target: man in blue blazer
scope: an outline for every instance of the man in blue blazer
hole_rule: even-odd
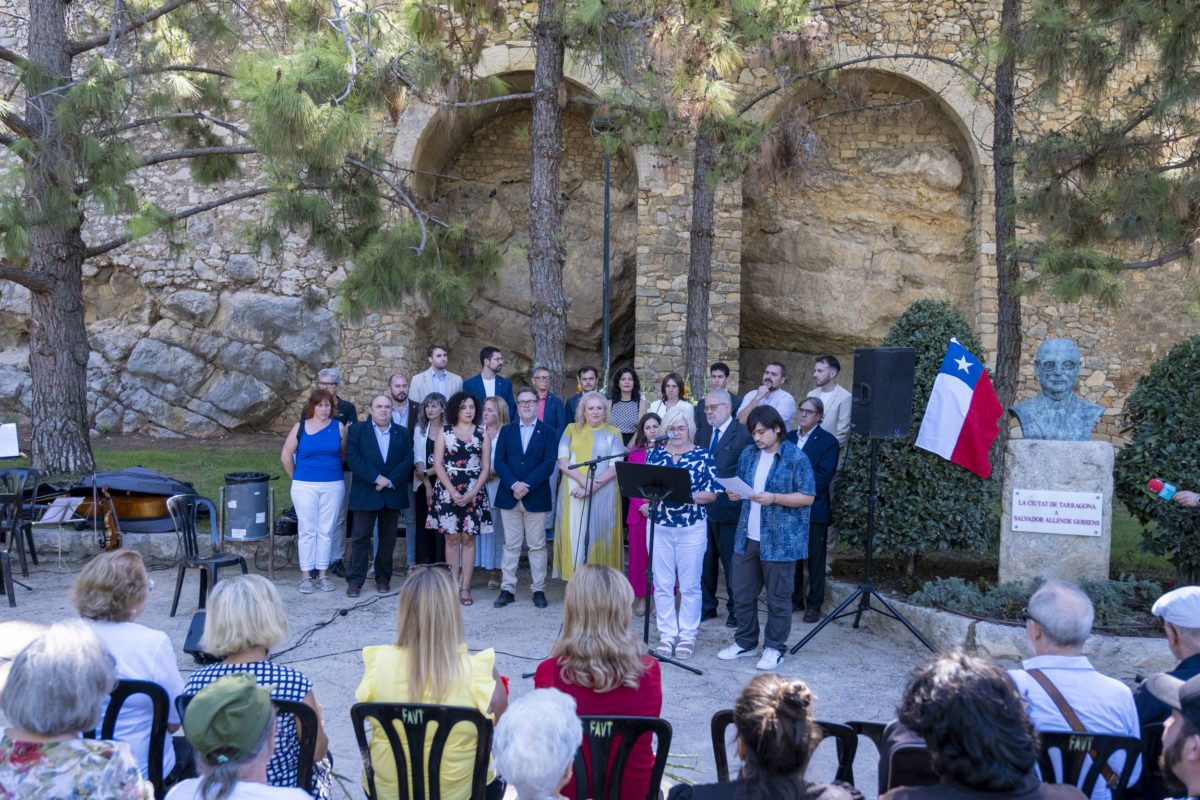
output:
[[[550,484],[557,468],[558,436],[548,423],[537,419],[538,394],[532,387],[521,387],[517,395],[517,419],[502,428],[496,442],[495,468],[500,480],[494,504],[502,516],[505,538],[501,590],[493,606],[502,607],[515,601],[516,572],[521,552],[522,540],[528,545],[534,606],[541,608],[548,606],[544,591],[547,566],[545,527],[553,506]]]
[[[727,627],[736,627],[731,577],[734,540],[741,513],[742,501],[732,502],[723,490],[707,509],[708,540],[702,568],[702,620],[717,617],[718,563],[725,574]],[[708,392],[704,398],[703,407],[706,420],[705,430],[697,433],[696,444],[711,451],[719,478],[736,476],[738,460],[744,449],[754,443],[749,431],[731,415],[734,408],[731,393],[724,389],[715,389]]]
[[[480,352],[481,373],[463,381],[463,390],[471,393],[477,398],[477,406],[480,410],[488,397],[495,396],[505,401],[510,419],[515,417],[514,399],[511,381],[498,374],[504,363],[501,349],[491,346],[483,348]]]
[[[391,397],[380,395],[371,400],[370,420],[352,425],[348,433],[346,459],[352,473],[348,505],[353,514],[350,566],[346,576],[348,597],[357,597],[366,578],[373,529],[378,522],[378,547],[374,560],[377,589],[381,592],[390,592],[393,556],[400,512],[408,506],[408,489],[413,469],[413,446],[407,430],[393,421]]]
[[[809,459],[814,472],[816,495],[811,507],[807,561],[808,581],[807,597],[804,590],[805,576],[804,560],[797,563],[793,599],[794,608],[806,607],[803,622],[812,623],[819,620],[825,592],[826,537],[831,518],[831,484],[838,465],[839,445],[838,438],[820,426],[825,408],[819,397],[807,397],[801,402],[796,415],[797,427],[788,434],[788,439],[797,444]]]

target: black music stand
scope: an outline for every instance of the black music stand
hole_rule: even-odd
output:
[[[648,567],[645,574],[647,600],[653,600],[651,595],[655,528],[655,513],[659,504],[665,500],[680,503],[693,503],[690,472],[686,468],[628,462],[619,462],[616,466],[618,483],[623,496],[643,498],[650,505],[648,536]],[[701,670],[669,657],[657,655],[651,651],[652,656],[662,662],[670,663],[699,675],[704,674]],[[648,607],[643,626],[643,640],[648,649],[650,612]]]

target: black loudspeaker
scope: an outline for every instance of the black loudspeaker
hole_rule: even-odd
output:
[[[203,634],[206,616],[206,611],[199,611],[192,618],[184,646],[184,652],[190,654],[197,664],[219,663],[221,659],[204,651],[199,644]]]
[[[916,350],[912,348],[896,347],[855,349],[851,415],[852,432],[873,439],[907,438],[910,433],[912,413]]]

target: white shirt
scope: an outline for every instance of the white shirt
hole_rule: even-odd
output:
[[[851,417],[852,397],[850,392],[835,382],[833,389],[827,392],[820,389],[815,389],[808,393],[807,397],[819,397],[824,408],[821,425],[825,430],[835,435],[844,454],[851,425]]]
[[[386,462],[390,441],[390,425],[382,428],[372,420],[370,423],[373,428],[382,459]],[[388,483],[390,488],[391,484],[389,479]],[[378,477],[384,477],[382,474]]]
[[[716,438],[716,444],[719,444],[721,440],[726,434],[733,419],[731,416],[720,427],[713,429],[713,438]],[[712,438],[710,438],[710,443],[709,450],[712,451]]]
[[[184,683],[179,672],[176,651],[166,633],[132,622],[116,622],[84,620],[114,657],[117,678],[148,681],[159,684],[167,693],[169,700],[168,724],[178,724],[180,720],[175,705],[175,698],[183,691]],[[148,778],[148,761],[149,743],[153,714],[151,702],[146,695],[133,695],[122,706],[114,732],[114,739],[129,744],[142,771],[143,778]],[[164,777],[174,768],[176,761],[170,732],[164,741],[163,762]]]
[[[767,394],[762,400],[760,405],[769,405],[778,411],[784,423],[785,431],[791,429],[796,410],[796,403],[794,397],[786,391],[781,388]],[[755,392],[748,392],[740,405],[736,416],[749,407],[757,393],[757,389]]]
[[[265,784],[238,781],[228,796],[228,800],[312,800],[309,794],[296,787],[276,787]],[[179,782],[168,791],[165,800],[202,800],[203,796],[200,791],[200,778],[193,778]]]
[[[817,426],[815,426],[805,433],[798,427],[796,428],[797,434],[797,441],[796,443],[798,447],[803,448]]]
[[[521,423],[519,426],[523,455],[527,450],[535,430],[537,419],[528,424]]]
[[[1124,684],[1097,671],[1086,656],[1043,655],[1022,661],[1023,669],[1007,670],[1025,700],[1035,730],[1069,732],[1072,728],[1047,692],[1026,670],[1039,668],[1063,696],[1087,731],[1102,734],[1113,734],[1140,738],[1140,725],[1131,690]],[[1105,800],[1112,795],[1101,778],[1092,794],[1092,800]],[[1110,767],[1119,773],[1123,765],[1123,754],[1117,753],[1109,761]],[[1141,768],[1138,764],[1132,774],[1131,781],[1136,781]]]
[[[405,401],[399,410],[393,405],[392,414],[392,420],[398,425],[407,428],[407,421],[409,409],[408,401]]]
[[[752,485],[756,493],[761,493],[764,489],[776,454],[761,449]],[[762,506],[758,503],[751,501],[747,527],[747,538],[756,541],[760,541],[761,533],[761,516]]]
[[[494,378],[490,380],[481,378],[485,391],[485,399],[496,395],[495,389],[496,379]]]

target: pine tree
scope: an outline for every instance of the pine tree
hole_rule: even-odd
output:
[[[0,103],[0,142],[14,158],[0,205],[0,277],[31,290],[32,466],[52,475],[93,469],[88,432],[86,379],[89,348],[84,321],[83,264],[145,236],[172,236],[179,221],[233,203],[260,197],[268,214],[253,236],[262,246],[278,245],[285,230],[299,229],[329,258],[351,262],[350,278],[340,287],[342,311],[351,317],[392,305],[409,292],[421,292],[436,312],[453,319],[460,315],[471,286],[494,271],[500,255],[464,224],[440,219],[419,207],[405,185],[405,176],[374,143],[383,114],[399,112],[410,97],[441,101],[434,75],[471,68],[483,39],[467,34],[501,13],[496,3],[412,4],[404,21],[366,3],[255,4],[170,0],[160,5],[123,1],[87,10],[56,0],[30,0],[25,51],[0,48],[0,59],[13,65],[24,93],[24,105]],[[190,208],[163,208],[139,188],[141,170],[172,161],[187,161],[193,180],[228,193]],[[105,241],[86,241],[83,221],[91,215],[118,220],[125,233]],[[490,87],[468,83],[455,85],[450,101],[468,99]],[[243,176],[242,165],[253,156],[252,180]]]

